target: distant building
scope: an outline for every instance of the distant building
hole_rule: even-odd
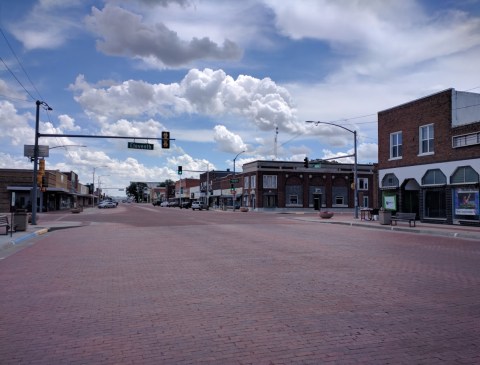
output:
[[[73,172],[64,173],[57,170],[45,170],[43,178],[39,179],[39,184],[37,197],[38,201],[37,203],[38,211],[66,210],[75,207],[93,205],[93,200],[98,198],[88,192],[88,187],[79,183],[77,174]],[[25,169],[0,169],[0,212],[9,212],[13,199],[15,209],[25,209],[31,212],[32,206],[32,199],[33,171]]]
[[[281,210],[310,209],[314,210],[329,209],[354,209],[354,165],[320,160],[311,160],[309,166],[305,167],[303,162],[281,161],[267,161],[257,160],[243,165],[243,171],[234,175],[228,171],[218,179],[211,181],[211,193],[208,204],[232,208],[234,204],[256,210]],[[358,197],[359,207],[377,208],[376,178],[373,164],[358,164]],[[200,176],[201,186],[205,186],[206,173]]]
[[[433,223],[480,225],[479,203],[480,145],[480,94],[447,89],[441,92],[428,96],[379,112],[378,117],[378,129],[379,149],[378,166],[380,197],[384,208],[402,212],[414,212],[421,221]]]

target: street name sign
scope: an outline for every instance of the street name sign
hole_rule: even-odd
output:
[[[152,144],[146,143],[128,142],[128,148],[137,149],[149,150],[153,150],[154,149],[154,145]]]

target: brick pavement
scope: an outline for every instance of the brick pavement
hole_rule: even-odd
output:
[[[280,218],[278,224],[245,226],[235,224],[153,227],[139,231],[137,227],[106,223],[53,232],[38,238],[35,244],[0,262],[0,363],[5,364],[414,364],[480,364],[480,270],[478,264],[480,250],[477,242],[444,238],[426,239],[422,236],[315,224]]]

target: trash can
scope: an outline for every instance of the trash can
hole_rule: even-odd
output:
[[[379,223],[383,225],[390,225],[391,223],[391,211],[387,211],[381,210],[379,212]]]
[[[28,214],[26,210],[24,209],[17,209],[17,210],[14,215],[14,224],[16,227],[16,231],[26,231],[28,223]]]

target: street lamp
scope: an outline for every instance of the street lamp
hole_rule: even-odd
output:
[[[52,149],[58,148],[75,147],[88,147],[85,145],[80,145],[72,144],[70,145],[61,145],[50,147],[49,146],[49,150]]]
[[[37,180],[39,149],[38,140],[40,136],[39,129],[39,110],[41,105],[48,111],[54,110],[45,102],[37,100],[36,103],[36,112],[35,135],[34,153],[33,160],[34,165],[33,176],[32,203],[32,207],[31,224],[36,225],[37,201],[37,186],[38,182]]]
[[[238,153],[233,160],[233,179],[235,179],[236,173],[236,160],[239,155],[246,152],[245,150]],[[235,186],[235,185],[234,185],[233,196],[232,203],[233,201],[233,212],[235,212],[236,191]],[[235,182],[232,184],[237,184]]]
[[[319,124],[325,124],[335,126],[343,129],[353,134],[354,136],[354,218],[358,220],[358,194],[357,171],[357,132],[356,130],[352,130],[340,125],[329,122],[313,121],[306,121],[306,123],[315,123],[316,127]]]
[[[99,192],[99,195],[101,190],[100,188],[101,184],[101,182],[100,178],[103,177],[107,177],[111,175],[99,175],[97,179],[97,184]]]
[[[95,190],[94,186],[95,178],[95,173],[96,169],[100,168],[104,168],[108,166],[104,165],[101,165],[103,166],[98,166],[93,168],[92,188],[92,207],[95,207]]]

